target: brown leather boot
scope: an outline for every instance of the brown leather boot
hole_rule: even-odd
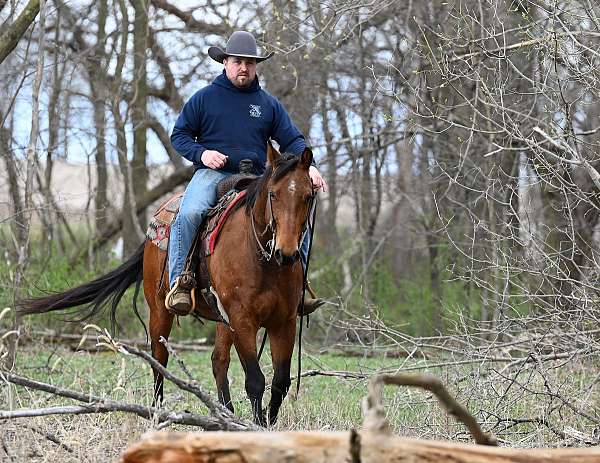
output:
[[[302,315],[307,315],[311,314],[326,302],[325,300],[318,298],[309,281],[308,280],[306,288],[311,297],[305,297],[304,302],[304,314]],[[300,313],[297,314],[300,316]]]
[[[168,311],[176,315],[182,316],[187,315],[193,310],[194,306],[193,298],[190,290],[182,287],[180,283],[180,278],[177,278],[173,286],[167,295],[165,301],[165,305]]]
[[[311,314],[326,302],[325,300],[318,298],[306,298],[305,296],[304,305],[304,311],[303,315],[307,315]],[[300,313],[298,313],[298,316],[300,316]]]

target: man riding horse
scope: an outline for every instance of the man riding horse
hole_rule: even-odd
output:
[[[226,177],[240,171],[240,161],[251,161],[253,173],[260,174],[264,170],[267,158],[267,144],[269,139],[274,139],[280,145],[280,151],[300,155],[306,149],[305,138],[291,120],[283,105],[274,97],[261,88],[256,72],[257,64],[271,57],[273,53],[263,56],[258,55],[256,41],[253,35],[244,31],[237,31],[231,35],[224,50],[218,47],[209,47],[208,54],[212,59],[224,65],[224,71],[211,84],[199,90],[186,102],[177,120],[171,136],[172,145],[180,155],[194,163],[196,170],[185,191],[176,220],[172,225],[168,251],[170,290],[167,294],[165,304],[168,310],[176,314],[189,313],[193,307],[189,285],[183,284],[186,271],[185,262],[199,227],[208,209],[217,203],[217,184]],[[314,189],[326,189],[327,185],[317,168],[313,164],[308,171]],[[303,266],[306,267],[310,236],[306,233],[300,251]],[[323,302],[319,300],[306,298],[304,312],[309,313]]]

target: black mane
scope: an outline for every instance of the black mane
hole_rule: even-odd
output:
[[[260,193],[271,178],[275,181],[280,179],[296,168],[300,160],[300,156],[288,153],[282,154],[274,169],[269,164],[262,176],[253,181],[249,185],[246,189],[246,195],[240,202],[237,207],[241,207],[244,203],[246,207],[246,213],[250,214]]]

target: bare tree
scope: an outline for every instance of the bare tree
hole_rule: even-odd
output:
[[[2,63],[10,53],[14,50],[18,43],[37,16],[40,10],[40,0],[30,0],[21,12],[17,19],[4,31],[0,37],[0,63]],[[0,12],[5,5],[4,1],[0,6]]]
[[[31,127],[26,154],[26,177],[23,209],[15,212],[20,216],[19,225],[22,230],[23,241],[19,243],[18,256],[15,272],[13,302],[19,298],[22,290],[23,278],[28,262],[30,246],[30,226],[33,209],[33,180],[37,151],[39,131],[39,104],[40,90],[43,78],[45,38],[44,30],[45,24],[46,5],[45,0],[41,0],[40,7],[41,11],[39,25],[39,39],[37,45],[38,54],[37,65],[32,94],[32,114]],[[7,355],[4,361],[7,368],[12,369],[15,362],[21,318],[15,313],[13,328],[14,333],[11,337]]]

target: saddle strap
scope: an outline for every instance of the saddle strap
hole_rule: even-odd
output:
[[[228,322],[222,315],[219,309],[218,302],[215,295],[211,292],[212,284],[208,269],[206,257],[200,255],[200,243],[202,239],[201,233],[196,233],[193,243],[186,259],[183,272],[181,276],[181,284],[185,289],[192,290],[198,288],[200,293],[207,304],[210,308],[216,320],[229,326]],[[198,274],[194,273],[197,269]]]
[[[219,302],[217,301],[217,297],[213,292],[212,284],[207,264],[207,257],[200,257],[199,269],[201,277],[201,281],[207,283],[200,290],[200,292],[207,304],[210,308],[217,321],[229,326],[229,322],[224,318],[219,307]]]

